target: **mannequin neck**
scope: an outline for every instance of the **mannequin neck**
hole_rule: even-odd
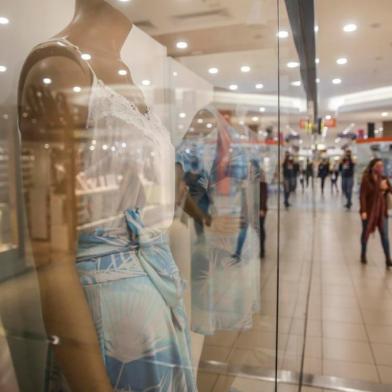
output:
[[[87,5],[76,8],[74,17],[70,24],[59,34],[67,38],[72,42],[81,47],[93,51],[106,54],[110,56],[120,57],[120,52],[122,47],[132,28],[132,22],[121,13],[104,1],[100,1]]]

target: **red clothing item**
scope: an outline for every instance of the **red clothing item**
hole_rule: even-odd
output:
[[[392,186],[386,177],[380,177],[379,179],[375,179],[372,174],[365,174],[362,179],[360,190],[360,213],[366,213],[367,215],[368,226],[366,235],[368,236],[378,228],[382,229],[384,220],[388,215],[387,194],[392,192]],[[388,188],[385,192],[380,189],[382,180],[387,180]]]

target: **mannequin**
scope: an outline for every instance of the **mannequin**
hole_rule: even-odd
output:
[[[81,202],[77,194],[89,193],[89,189],[76,191],[75,176],[79,160],[83,161],[85,152],[80,153],[84,145],[90,145],[90,150],[94,150],[95,139],[91,134],[114,139],[113,135],[105,135],[106,129],[98,128],[91,133],[89,119],[91,97],[100,89],[110,105],[126,107],[129,116],[138,118],[139,122],[150,121],[150,112],[145,103],[141,91],[133,84],[130,72],[120,57],[120,50],[132,27],[131,21],[115,7],[103,0],[76,0],[75,14],[70,24],[52,39],[34,49],[26,61],[21,74],[19,88],[19,124],[24,147],[37,150],[42,145],[51,150],[52,159],[57,162],[42,175],[42,167],[36,168],[34,190],[43,201],[54,188],[63,196],[54,203],[63,203],[61,210],[64,215],[61,224],[63,244],[61,250],[53,235],[40,242],[32,238],[32,248],[40,286],[43,315],[48,335],[59,337],[54,339],[58,344],[54,345],[55,357],[72,391],[107,391],[131,389],[144,390],[152,387],[138,380],[137,388],[129,384],[119,385],[127,375],[122,366],[118,374],[110,374],[118,363],[111,363],[112,369],[108,370],[108,356],[102,361],[103,340],[97,332],[106,332],[99,315],[92,317],[97,299],[86,298],[75,263],[80,248],[76,244],[79,236],[78,227],[78,208]],[[181,357],[181,349],[188,356],[186,329],[181,323],[183,314],[178,291],[168,310],[160,306],[170,319],[164,326],[169,330],[175,330],[181,344],[176,355]],[[126,210],[129,237],[123,239],[135,245],[140,235],[138,209]],[[190,366],[180,364],[175,367],[174,381],[185,383],[182,390],[195,391]],[[160,279],[148,263],[148,251],[154,255],[155,248],[147,249],[139,260],[138,252],[130,248],[127,253],[131,261],[136,258],[144,268],[144,262],[152,275],[140,269],[139,275]],[[131,307],[131,315],[125,315],[137,323],[137,327],[122,326],[121,334],[126,328],[130,335],[125,335],[125,346],[131,345],[134,333],[146,333],[139,330],[138,318],[144,317]],[[186,204],[186,209],[197,219],[209,225],[210,217],[198,210],[190,199]],[[144,194],[141,184],[137,182],[125,189],[128,193],[137,188],[142,190],[135,203],[135,208],[149,196]],[[146,373],[145,380],[149,381],[151,369],[143,367],[129,376],[130,380]],[[129,177],[139,164],[135,158],[135,163],[115,175]],[[129,184],[124,181],[109,200],[121,201],[121,188]],[[165,385],[153,390],[176,391],[180,387],[176,384],[170,387]],[[130,131],[126,144],[124,138],[115,141],[122,141],[123,146],[131,145],[133,136]],[[121,95],[116,90],[117,85],[127,86],[127,93]],[[132,284],[124,297],[133,298]],[[105,255],[87,260],[91,265],[98,257],[103,263]],[[110,190],[111,183],[95,188]],[[177,282],[170,282],[169,286],[179,288],[177,276]],[[103,283],[103,287],[111,287],[112,281]],[[116,337],[116,325],[109,331]],[[49,220],[55,222],[60,219],[50,215]],[[158,291],[153,287],[148,287],[155,296]],[[80,230],[92,223],[87,220]],[[117,152],[107,160],[116,159]],[[171,301],[173,296],[169,289],[168,297]],[[42,153],[38,152],[35,158],[40,159]],[[84,60],[82,53],[90,55]],[[151,294],[147,292],[144,297],[150,298]],[[157,300],[167,299],[158,295]],[[97,163],[105,164],[105,158]],[[76,176],[82,184],[82,176]],[[159,369],[158,375],[167,369]],[[134,113],[128,105],[136,108]],[[98,299],[98,310],[102,306]],[[171,368],[170,359],[165,358]]]

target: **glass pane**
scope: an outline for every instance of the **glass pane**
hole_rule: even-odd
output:
[[[294,268],[293,259],[304,258],[307,249],[292,252],[294,241],[304,241],[305,233],[296,231],[292,217],[297,211],[281,211],[286,184],[282,175],[283,158],[287,150],[294,156],[293,171],[305,163],[307,151],[300,146],[311,143],[310,135],[299,137],[298,124],[309,116],[298,67],[286,63],[299,61],[283,0],[207,1],[42,0],[20,4],[7,0],[0,7],[0,109],[1,113],[0,178],[0,250],[11,251],[0,260],[1,289],[6,294],[0,305],[3,342],[0,348],[9,369],[8,389],[17,383],[21,391],[77,391],[225,391],[275,390],[277,368],[300,371],[301,324],[308,267]],[[278,252],[282,269],[281,290],[278,294]],[[298,207],[307,209],[308,201],[297,198]]]

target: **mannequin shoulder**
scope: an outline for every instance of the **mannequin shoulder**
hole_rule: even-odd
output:
[[[71,113],[78,108],[87,106],[91,87],[91,76],[87,70],[75,59],[65,53],[53,53],[49,52],[43,53],[38,53],[33,51],[26,60],[21,73],[20,78],[18,92],[18,102],[20,117],[20,125],[22,132],[25,126],[31,126],[30,121],[38,122],[42,125],[46,125],[47,121],[60,116],[59,113],[66,111]],[[81,121],[84,121],[86,116],[82,115]]]

